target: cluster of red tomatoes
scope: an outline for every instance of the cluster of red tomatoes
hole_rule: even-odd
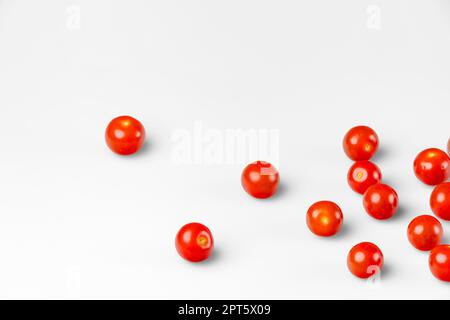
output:
[[[397,192],[390,186],[382,183],[382,173],[378,166],[370,161],[378,150],[379,142],[378,136],[374,130],[365,126],[359,126],[351,129],[344,137],[343,146],[345,152],[350,159],[356,162],[349,169],[347,178],[349,186],[356,192],[363,195],[363,205],[367,214],[378,220],[388,220],[396,214],[399,204]],[[450,176],[450,156],[442,150],[433,148],[422,151],[416,158],[414,162],[414,171],[418,179],[426,184],[436,186],[432,193],[430,202],[432,210],[436,216],[444,220],[450,221],[450,182],[446,182]],[[412,220],[407,229],[407,235],[410,242],[418,250],[431,251],[429,259],[429,267],[434,276],[443,281],[450,282],[450,245],[441,245],[443,230],[442,225],[435,217],[428,215],[423,215]],[[318,236],[328,237],[337,234],[343,225],[343,214],[338,205],[329,201],[322,201],[312,205],[307,214],[307,224],[311,231]],[[349,270],[356,276],[360,278],[369,278],[382,270],[384,260],[382,252],[374,243],[364,242],[353,247],[348,254],[347,263]],[[450,154],[450,139],[447,150]]]
[[[397,193],[391,186],[382,183],[382,173],[378,166],[370,161],[378,150],[379,140],[375,131],[365,126],[359,126],[351,129],[344,137],[343,145],[346,155],[355,162],[348,171],[348,182],[352,190],[362,195],[365,211],[372,217],[379,220],[388,220],[396,214],[399,202]],[[450,182],[446,182],[450,176],[450,156],[440,149],[427,149],[419,154],[414,163],[414,171],[419,180],[429,185],[436,186],[432,193],[430,202],[432,210],[436,216],[444,220],[450,221]],[[415,218],[408,227],[407,236],[412,245],[419,250],[430,251],[429,266],[434,276],[441,280],[450,282],[450,245],[441,245],[443,230],[441,223],[433,216],[425,215]],[[142,147],[145,137],[144,126],[137,120],[127,115],[112,120],[106,130],[106,141],[111,150],[122,155],[128,155],[136,152]],[[198,262],[208,259],[213,251],[214,242],[210,229],[199,223],[191,223],[182,227],[176,236],[175,243],[178,253],[185,259],[192,262]],[[241,182],[245,191],[252,196],[259,199],[269,198],[277,192],[280,180],[279,172],[271,163],[258,161],[248,165],[242,173]],[[310,207],[306,216],[307,225],[314,234],[323,237],[330,237],[336,235],[342,227],[344,218],[342,211],[338,205],[330,201],[320,201]],[[384,260],[382,252],[374,243],[363,242],[354,246],[348,254],[347,265],[352,274],[360,278],[369,278],[382,270]],[[450,139],[448,147],[450,154]]]

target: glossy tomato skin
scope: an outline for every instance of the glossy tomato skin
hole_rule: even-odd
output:
[[[122,155],[130,155],[135,153],[141,149],[145,139],[145,130],[142,124],[135,118],[128,116],[121,116],[112,120],[107,127],[105,134],[105,139],[108,146],[113,152]]]
[[[307,213],[307,225],[312,232],[317,235],[323,237],[328,237],[336,235],[340,230],[342,226],[343,222],[343,215],[342,211],[338,205],[333,202],[329,201],[319,201],[310,207]]]
[[[381,171],[378,166],[373,163],[369,161],[358,161],[353,164],[349,170],[347,177],[347,180],[352,190],[360,194],[364,194],[369,187],[373,185],[381,182],[382,176]]]
[[[349,130],[345,136],[343,142],[343,146],[344,150],[348,157],[354,161],[359,161],[370,160],[378,150],[379,143],[379,139],[375,131],[369,127],[365,126],[358,126]]]
[[[430,205],[432,210],[435,215],[444,220],[450,221],[450,182],[446,182],[436,186],[433,191],[430,198]]]
[[[263,199],[268,198],[272,196],[277,192],[280,178],[279,173],[275,167],[271,164],[267,162],[261,161],[256,161],[256,162],[249,164],[244,170],[241,177],[241,182],[244,189],[247,193],[256,198]]]
[[[442,281],[450,282],[450,245],[441,245],[436,247],[431,251],[429,259],[429,266],[432,273],[436,278]]]
[[[367,213],[374,218],[380,220],[386,220],[394,216],[398,209],[398,196],[395,190],[389,186],[385,184],[380,183],[372,186],[368,188],[363,197],[363,201],[364,207]]]
[[[412,220],[408,227],[407,232],[408,238],[411,244],[417,249],[423,251],[430,251],[435,247],[440,244],[443,234],[443,228],[441,223],[435,218],[429,215],[423,215],[419,216]]]
[[[428,185],[436,185],[441,183],[447,180],[450,176],[450,157],[443,151],[439,149],[435,148],[431,148],[423,151],[419,153],[414,162],[414,170],[416,177],[424,183]]]
[[[182,227],[177,234],[175,242],[177,250],[181,257],[188,261],[193,262],[200,262],[205,260],[209,258],[213,250],[214,246],[214,241],[211,232],[207,227],[202,224],[198,223],[189,223]]]
[[[348,255],[347,260],[347,264],[348,268],[352,274],[359,278],[363,279],[367,279],[380,272],[383,266],[384,262],[384,258],[382,252],[375,244],[368,242],[364,242],[358,244],[351,249]]]

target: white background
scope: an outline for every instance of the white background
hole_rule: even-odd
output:
[[[412,162],[418,152],[427,147],[445,147],[450,133],[450,2],[446,0],[324,0],[304,1],[230,0],[226,1],[74,0],[0,0],[0,298],[261,298],[274,299],[335,298],[449,298],[450,286],[434,279],[427,266],[428,254],[415,251],[406,239],[406,226],[415,215],[430,213],[428,200],[431,189],[421,184],[413,175]],[[280,132],[279,165],[283,186],[281,194],[265,202],[248,197],[240,187],[241,165],[175,165],[170,157],[174,147],[171,135],[179,129],[191,130],[196,120],[206,128],[276,129]],[[387,222],[374,221],[363,210],[360,196],[353,193],[346,184],[346,173],[351,164],[341,149],[341,140],[348,128],[361,123],[375,127],[381,139],[381,149],[375,160],[382,169],[386,181],[398,190],[402,206],[398,216]],[[134,115],[146,126],[149,143],[140,154],[126,158],[116,156],[104,145],[104,129],[111,118],[124,114]],[[195,265],[183,261],[173,248],[176,231],[189,221],[200,221],[211,227],[216,241],[216,254],[206,263]],[[386,266],[379,283],[372,285],[354,278],[346,269],[347,250],[360,241],[374,241],[384,251]],[[334,239],[320,239],[312,235],[305,225],[305,211],[315,200],[335,200],[345,212],[345,229]],[[450,225],[445,223],[446,241],[450,241]],[[381,10],[374,21],[373,8]]]

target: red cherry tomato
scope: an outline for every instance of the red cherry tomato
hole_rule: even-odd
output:
[[[381,251],[375,244],[368,242],[363,242],[353,247],[350,251],[347,258],[347,265],[351,273],[357,277],[364,279],[367,279],[380,272],[383,266],[384,260],[383,255]]]
[[[275,194],[278,188],[279,182],[279,174],[276,168],[270,163],[261,161],[257,161],[248,165],[244,170],[241,179],[242,185],[245,191],[249,194],[256,198],[264,199],[270,197]]]
[[[442,281],[450,282],[450,245],[441,245],[436,247],[431,251],[429,259],[429,266],[432,273],[436,278]]]
[[[343,143],[344,150],[348,157],[353,160],[356,161],[370,160],[374,155],[378,149],[379,141],[378,137],[375,131],[369,127],[365,126],[358,126],[349,130],[347,134],[345,135]]]
[[[358,161],[353,164],[348,173],[347,179],[350,186],[354,191],[360,194],[364,194],[369,187],[373,185],[381,182],[382,176],[381,172],[378,166],[373,163],[369,161]]]
[[[408,238],[411,244],[417,249],[423,251],[429,251],[438,245],[439,245],[443,234],[443,228],[441,223],[435,218],[431,216],[427,215],[419,216],[412,220],[408,227],[407,232]]]
[[[182,227],[178,233],[176,237],[176,248],[181,257],[191,262],[200,262],[205,260],[209,258],[213,250],[214,245],[214,241],[211,233],[209,229],[205,226],[199,223],[189,223]]]
[[[435,148],[431,148],[423,151],[417,156],[414,162],[414,170],[416,175],[419,180],[428,185],[436,185],[441,183],[447,180],[450,176],[450,157],[443,151],[439,149]]]
[[[450,182],[446,182],[436,186],[433,191],[430,198],[430,202],[431,208],[434,214],[443,220],[450,221]]]
[[[398,208],[398,196],[395,190],[389,186],[381,183],[369,187],[363,197],[363,202],[366,212],[374,218],[380,220],[385,220],[390,218],[395,215]]]
[[[109,124],[106,130],[105,136],[106,142],[109,148],[116,153],[122,155],[129,155],[134,153],[138,151],[142,146],[144,142],[145,138],[145,130],[142,124],[137,120],[129,116],[121,116],[112,120]]]
[[[342,227],[343,221],[343,214],[339,206],[332,202],[328,201],[321,201],[312,205],[309,209],[307,213],[307,224],[310,230],[315,234],[319,236],[325,237],[329,237],[334,235],[338,233]]]

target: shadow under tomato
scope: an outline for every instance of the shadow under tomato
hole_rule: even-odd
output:
[[[383,220],[379,220],[372,217],[366,213],[368,216],[368,217],[377,222],[381,223],[385,223],[398,222],[403,221],[408,218],[408,214],[407,213],[412,210],[410,210],[403,205],[400,204],[398,208],[396,213],[391,218]]]
[[[315,235],[312,233],[317,239],[325,241],[333,241],[340,240],[346,238],[351,232],[351,228],[349,223],[348,225],[345,221],[345,217],[344,220],[344,222],[339,232],[333,236],[328,237],[324,237]]]
[[[381,271],[381,273],[380,277],[382,281],[384,278],[388,278],[392,276],[394,270],[393,269],[391,264],[387,263],[385,263]]]
[[[441,244],[450,244],[450,235],[445,233],[444,234],[441,240]]]
[[[385,146],[380,146],[378,150],[375,155],[374,155],[370,161],[374,162],[375,163],[382,161],[384,161],[386,157],[392,156],[392,154],[390,154],[389,150],[387,150]]]
[[[272,196],[268,198],[264,199],[257,199],[257,200],[270,202],[271,201],[278,201],[278,199],[283,198],[286,194],[287,191],[286,184],[285,182],[280,182],[276,193]]]
[[[398,208],[396,213],[395,214],[392,218],[388,219],[388,221],[400,221],[405,219],[406,217],[407,219],[407,212],[410,210],[403,205],[401,203]]]
[[[280,182],[280,183],[277,190],[275,194],[268,198],[256,198],[248,194],[247,194],[249,198],[253,199],[255,201],[269,202],[274,201],[278,201],[278,199],[283,198],[287,192],[286,183],[284,183]]]
[[[344,222],[341,228],[341,229],[338,234],[331,238],[337,239],[341,239],[347,237],[351,232],[351,228],[349,223],[348,225],[345,221],[345,217],[344,220]]]
[[[221,257],[221,253],[222,255],[220,248],[217,248],[215,247],[210,256],[208,259],[197,263],[194,265],[203,266],[207,266],[215,264]]]
[[[209,258],[203,261],[197,262],[195,262],[189,261],[180,257],[178,258],[182,261],[181,262],[186,264],[187,266],[198,267],[206,266],[215,264],[219,259],[220,261],[221,254],[221,250],[216,248],[215,247]]]
[[[139,149],[136,153],[129,155],[118,155],[116,154],[118,157],[125,158],[133,159],[138,158],[145,156],[150,153],[153,148],[153,145],[151,141],[150,140],[146,140],[142,146],[140,150]]]
[[[280,183],[280,185],[278,187],[276,194],[272,197],[269,199],[277,199],[281,197],[285,196],[286,192],[287,192],[286,183]]]

